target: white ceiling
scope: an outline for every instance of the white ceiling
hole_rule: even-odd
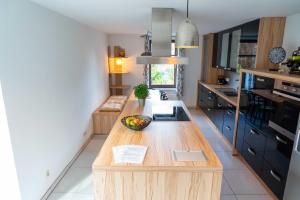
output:
[[[166,7],[175,9],[173,16],[173,31],[176,31],[179,22],[185,17],[186,7],[186,0],[98,0],[30,0],[42,6],[74,19],[82,23],[89,25],[107,33],[130,33],[141,34],[150,29],[151,19],[151,7]],[[195,24],[197,24],[200,33],[206,33],[218,31],[263,16],[285,16],[300,12],[300,0],[190,0],[190,17]]]

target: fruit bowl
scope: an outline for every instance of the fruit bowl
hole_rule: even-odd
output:
[[[142,115],[134,115],[132,116],[127,116],[121,119],[122,124],[128,128],[132,130],[139,131],[143,130],[145,128],[151,123],[152,119],[150,117]]]

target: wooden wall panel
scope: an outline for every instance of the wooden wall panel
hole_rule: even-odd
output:
[[[204,35],[203,38],[202,57],[202,64],[201,68],[202,74],[202,81],[206,83],[212,84],[216,84],[217,83],[217,79],[219,75],[224,75],[224,70],[216,68],[216,63],[214,62],[216,55],[215,48],[216,48],[215,44],[216,40],[215,39],[216,35],[213,33],[209,33],[211,34]]]
[[[280,47],[282,46],[283,38],[284,31],[286,18],[284,17],[262,17],[264,18],[260,18],[259,31],[257,47],[256,60],[256,68],[259,69],[266,69],[278,67],[278,65],[275,65],[270,62],[269,63],[268,55],[270,50],[274,47]]]

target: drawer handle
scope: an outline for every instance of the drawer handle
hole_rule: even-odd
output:
[[[230,115],[232,114],[232,111],[227,111],[227,114]]]
[[[257,77],[257,81],[264,82],[265,80],[266,79],[258,78]]]
[[[206,97],[210,100],[212,100],[212,97]]]
[[[233,106],[231,104],[227,104],[227,107],[232,108]]]
[[[248,150],[248,152],[254,156],[256,155],[256,152],[249,147]]]
[[[211,111],[211,109],[209,108],[207,108],[207,111]]]
[[[218,103],[217,105],[220,109],[222,106],[222,104]]]
[[[239,111],[240,116],[241,115],[243,115],[245,114],[241,111]]]
[[[230,126],[226,126],[225,128],[230,131],[231,129],[231,127]]]
[[[288,142],[276,135],[276,137],[275,137],[277,141],[286,145],[287,143],[288,145]]]
[[[259,133],[252,129],[250,129],[250,133],[253,135],[259,135]]]
[[[278,175],[272,170],[270,170],[270,174],[271,174],[273,178],[280,182],[281,182],[281,177]]]

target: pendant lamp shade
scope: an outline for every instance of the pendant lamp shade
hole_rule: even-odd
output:
[[[179,25],[176,35],[176,48],[198,48],[199,46],[199,36],[197,28],[191,21],[191,20],[187,18]]]
[[[189,18],[189,0],[187,0],[187,14],[186,18],[179,26],[177,30],[175,44],[176,42],[176,48],[198,48],[199,46],[199,34],[197,28],[191,21]]]

